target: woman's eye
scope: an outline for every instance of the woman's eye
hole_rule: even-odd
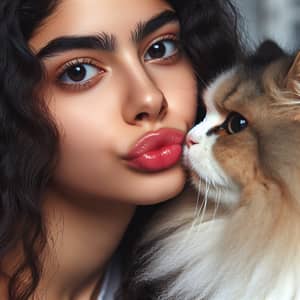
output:
[[[239,132],[245,129],[248,125],[248,123],[246,119],[241,115],[238,113],[234,112],[230,114],[225,123],[226,123],[226,129],[229,134],[234,134]]]
[[[71,85],[78,84],[82,85],[91,80],[98,75],[104,72],[95,66],[92,65],[87,63],[78,63],[71,66],[67,67],[67,69],[60,75],[58,79],[60,83],[67,85]]]
[[[148,49],[144,56],[144,60],[146,61],[155,60],[166,59],[171,57],[177,53],[178,51],[178,43],[176,40],[172,39],[165,39],[153,43]]]

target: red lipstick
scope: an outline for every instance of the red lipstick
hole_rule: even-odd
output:
[[[182,150],[182,145],[184,141],[184,133],[180,130],[168,128],[164,128],[159,130],[150,132],[140,138],[134,146],[130,151],[127,157],[130,166],[136,169],[143,171],[147,171],[154,172],[163,170],[171,167],[176,164],[179,160],[181,156]]]

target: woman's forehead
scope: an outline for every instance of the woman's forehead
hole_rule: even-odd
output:
[[[43,22],[41,27],[34,34],[30,41],[30,45],[37,51],[46,45],[49,41],[61,36],[74,36],[93,35],[105,32],[109,35],[112,35],[121,40],[129,37],[135,29],[137,25],[147,22],[152,18],[158,15],[165,10],[171,10],[170,6],[166,1],[158,0],[85,0],[62,0],[52,14]]]

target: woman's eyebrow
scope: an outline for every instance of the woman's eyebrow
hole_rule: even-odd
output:
[[[177,16],[175,12],[171,10],[166,10],[153,17],[149,20],[145,22],[140,22],[136,25],[136,29],[132,32],[131,37],[134,42],[137,43],[141,42],[144,38],[154,32],[161,27],[169,23],[178,22],[178,20]]]
[[[111,52],[116,49],[116,38],[114,35],[103,32],[97,35],[77,36],[64,36],[56,38],[47,43],[47,45],[42,48],[38,51],[37,56],[39,59],[43,59],[51,57],[63,52],[78,49],[84,49],[101,50]],[[137,23],[136,27],[131,33],[131,38],[135,43],[139,43],[147,36],[154,32],[161,27],[169,23],[178,22],[178,19],[175,12],[171,10],[166,10],[153,17],[149,20],[145,22],[141,22]]]
[[[97,35],[81,36],[65,36],[59,37],[50,41],[45,47],[41,48],[37,54],[38,59],[48,58],[62,52],[68,51],[76,49],[92,49],[108,51],[114,51],[115,47],[115,37],[103,32]]]

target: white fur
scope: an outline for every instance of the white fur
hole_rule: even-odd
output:
[[[212,185],[208,192],[208,196],[212,198],[216,198],[216,187],[218,187],[218,191],[222,188],[222,202],[231,205],[237,203],[239,196],[239,192],[238,188],[231,179],[223,170],[214,157],[213,151],[213,147],[218,137],[216,134],[207,135],[207,132],[211,129],[222,124],[225,120],[226,116],[219,113],[214,104],[214,99],[215,93],[223,82],[229,79],[234,73],[234,69],[223,74],[209,86],[204,94],[204,102],[207,108],[207,113],[203,121],[190,130],[187,138],[195,144],[184,148],[184,162],[190,169],[194,171],[210,185]]]

